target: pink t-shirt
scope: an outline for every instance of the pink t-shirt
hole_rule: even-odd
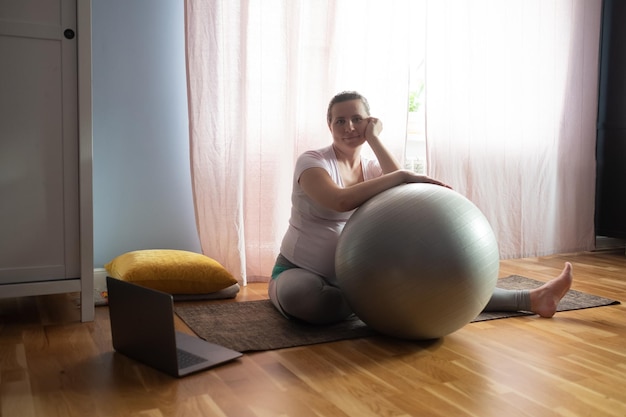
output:
[[[307,169],[316,167],[323,168],[338,186],[343,187],[343,182],[340,175],[335,154],[332,145],[318,150],[305,152],[297,159],[293,179],[291,216],[289,222],[289,226],[281,245],[281,254],[291,262],[300,267],[311,271],[328,279],[330,283],[336,284],[335,273],[335,250],[339,236],[347,221],[354,211],[344,212],[338,212],[321,206],[308,197],[300,186],[299,181],[301,174]],[[363,177],[365,181],[381,176],[382,170],[376,160],[372,160],[362,157]]]

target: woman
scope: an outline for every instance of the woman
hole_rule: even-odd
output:
[[[353,314],[338,286],[334,268],[335,250],[340,233],[350,216],[360,205],[381,192],[401,184],[419,182],[447,186],[437,180],[402,169],[396,160],[379,139],[383,122],[371,116],[368,101],[357,92],[344,92],[335,96],[328,105],[327,122],[333,138],[332,145],[318,150],[305,152],[297,160],[293,180],[291,219],[276,261],[269,286],[269,296],[275,307],[287,318],[295,318],[314,324],[328,324],[345,319]],[[571,264],[567,263],[560,275],[537,289],[513,291],[496,288],[484,311],[531,311],[543,317],[550,317],[555,314],[557,304],[569,289],[573,278]],[[366,142],[373,151],[377,160],[370,160],[361,156],[361,148]]]

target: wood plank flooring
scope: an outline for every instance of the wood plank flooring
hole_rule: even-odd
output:
[[[0,417],[60,416],[374,416],[566,416],[626,416],[626,304],[560,313],[550,320],[532,316],[473,323],[437,341],[415,342],[373,337],[298,348],[248,354],[232,363],[181,379],[174,379],[112,351],[107,307],[97,307],[95,322],[81,324],[75,296],[60,295],[0,300]],[[573,263],[575,276],[574,289],[626,302],[626,257],[623,251],[584,253],[501,261],[501,276],[517,274],[545,281],[560,272],[565,260]],[[266,284],[254,283],[243,289],[236,301],[266,298]],[[176,326],[188,331],[179,319]]]

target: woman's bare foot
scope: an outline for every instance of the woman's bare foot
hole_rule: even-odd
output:
[[[573,280],[572,265],[567,261],[563,270],[559,276],[546,283],[540,287],[530,291],[530,297],[531,311],[543,317],[548,318],[552,317],[556,312],[559,301],[563,298],[570,288]]]

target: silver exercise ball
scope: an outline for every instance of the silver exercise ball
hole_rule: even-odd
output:
[[[494,234],[487,220],[479,209],[464,196],[447,188],[430,184],[406,184],[389,189],[366,202],[350,218],[340,236],[336,252],[336,271],[339,285],[352,309],[367,325],[384,334],[407,339],[434,339],[449,334],[470,322],[484,309],[495,288],[499,267],[499,252]]]

